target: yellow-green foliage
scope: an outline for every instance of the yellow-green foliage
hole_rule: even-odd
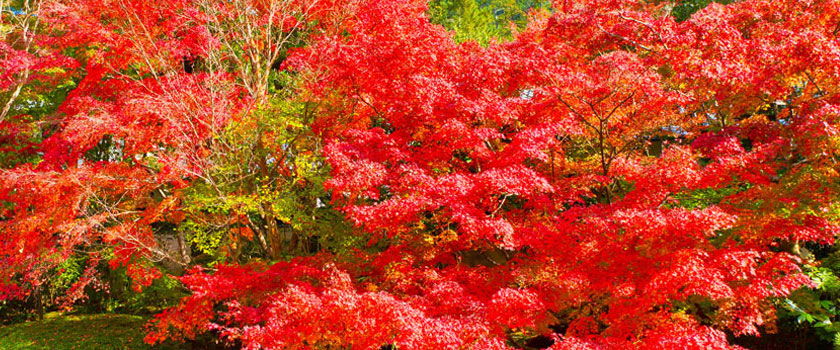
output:
[[[231,249],[243,254],[265,255],[257,241],[262,230],[266,230],[270,220],[274,220],[284,231],[283,246],[292,244],[286,236],[293,235],[303,240],[317,236],[320,245],[335,240],[349,229],[341,215],[330,208],[327,194],[323,185],[329,171],[320,151],[322,145],[309,126],[314,116],[315,106],[300,99],[289,91],[294,91],[295,78],[285,73],[275,73],[270,84],[270,97],[241,116],[216,137],[212,163],[203,176],[183,192],[187,217],[178,227],[199,250],[218,259],[224,259]],[[289,250],[285,252],[293,255],[300,253]]]
[[[512,27],[524,28],[529,10],[537,8],[546,8],[550,7],[550,1],[536,0],[434,0],[429,2],[429,15],[432,22],[443,25],[448,29],[454,32],[454,37],[457,42],[472,40],[484,45],[495,39],[501,41],[512,38]]]

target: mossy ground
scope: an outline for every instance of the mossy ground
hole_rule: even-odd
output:
[[[156,346],[151,346],[143,342],[144,332],[144,326],[148,319],[143,317],[130,315],[115,314],[75,315],[65,315],[58,313],[50,313],[45,316],[43,320],[16,324],[0,327],[0,349],[9,350],[185,350],[190,348],[184,344],[164,344]]]

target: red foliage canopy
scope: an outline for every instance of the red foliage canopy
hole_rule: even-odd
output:
[[[525,346],[526,340],[541,335],[553,340],[551,349],[654,348],[730,349],[726,334],[755,334],[774,320],[773,300],[809,283],[790,244],[832,242],[840,229],[836,223],[838,123],[840,116],[840,1],[748,0],[725,6],[714,4],[677,24],[662,5],[616,0],[555,1],[553,13],[533,13],[531,24],[512,41],[483,47],[471,42],[456,44],[442,27],[429,23],[422,1],[361,0],[350,2],[318,2],[311,10],[317,20],[309,44],[292,52],[283,67],[305,77],[307,98],[320,104],[314,130],[325,142],[333,201],[370,243],[349,256],[322,253],[285,262],[219,266],[213,273],[195,267],[182,280],[193,294],[157,318],[148,341],[191,336],[212,329],[250,349],[375,348],[391,343],[401,349],[502,349]],[[182,186],[201,173],[202,149],[210,131],[247,112],[256,99],[238,72],[217,71],[195,74],[155,72],[163,61],[175,66],[184,55],[209,55],[216,33],[205,32],[201,9],[190,2],[145,2],[133,11],[138,20],[115,15],[105,22],[109,4],[82,1],[51,7],[50,18],[69,34],[47,41],[58,49],[83,45],[100,48],[84,64],[87,74],[62,107],[61,130],[43,143],[45,162],[4,172],[2,200],[16,204],[3,215],[0,257],[10,271],[27,271],[23,265],[48,251],[68,249],[96,235],[125,248],[123,257],[144,251],[149,225],[178,207],[173,201],[120,201],[125,217],[119,224],[96,225],[96,215],[77,220],[92,195],[139,198],[163,184]],[[161,151],[173,170],[149,171],[141,163],[107,162],[88,164],[76,160],[105,135],[119,135],[129,156]],[[153,43],[139,44],[125,30],[152,30]],[[124,79],[112,72],[139,70],[144,79]],[[708,305],[708,314],[688,306]]]

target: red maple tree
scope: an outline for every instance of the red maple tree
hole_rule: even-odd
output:
[[[157,317],[146,340],[189,338],[210,329],[248,349],[377,348],[388,345],[401,349],[497,349],[534,347],[539,340],[552,349],[651,348],[730,349],[729,335],[755,334],[774,323],[774,300],[813,282],[800,271],[799,246],[806,243],[832,243],[837,234],[837,127],[840,114],[840,2],[748,0],[729,5],[713,4],[678,24],[663,4],[611,0],[555,1],[552,12],[532,12],[530,24],[511,41],[481,46],[473,42],[457,44],[442,27],[429,23],[422,1],[283,2],[288,7],[276,8],[269,2],[244,0],[221,3],[80,1],[49,6],[44,18],[63,35],[44,36],[42,45],[56,53],[83,46],[84,76],[59,109],[58,131],[39,144],[44,161],[3,171],[1,199],[8,204],[3,214],[0,251],[7,282],[24,280],[36,285],[41,270],[79,246],[107,244],[115,248],[115,262],[149,267],[158,253],[152,230],[159,221],[179,224],[187,204],[177,190],[204,181],[214,155],[225,150],[212,143],[224,128],[258,110],[271,94],[269,72],[282,70],[302,80],[296,97],[315,105],[312,131],[321,142],[332,175],[325,184],[335,206],[356,226],[352,234],[367,243],[340,253],[328,250],[279,262],[272,229],[260,233],[268,262],[236,259],[211,268],[194,266],[180,279],[193,293]],[[281,27],[280,33],[306,33],[306,42],[282,54],[260,37],[231,30],[250,23],[256,28]],[[107,136],[121,140],[121,154],[110,159],[87,163],[83,154]],[[200,73],[186,72],[185,63],[196,57],[208,62]],[[139,279],[157,276],[151,269],[136,271]],[[163,166],[143,162],[149,154]]]

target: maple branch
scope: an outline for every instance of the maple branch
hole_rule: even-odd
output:
[[[15,100],[16,100],[20,93],[24,84],[22,83],[29,77],[29,69],[27,68],[24,76],[21,80],[17,85],[11,96],[6,103],[3,108],[0,112],[0,123],[3,122]]]
[[[384,114],[381,113],[374,105],[370,103],[363,97],[361,95],[357,87],[356,95],[359,101],[371,108],[376,114],[379,118],[384,118]]]
[[[602,32],[610,36],[632,43],[632,44],[641,48],[648,51],[652,51],[651,49],[641,44],[640,44],[633,40],[613,33],[606,31],[600,24],[596,24],[597,28]]]
[[[31,6],[32,1],[24,1],[24,10],[25,14],[23,19],[19,22],[21,27],[21,37],[24,43],[23,52],[29,52],[32,48],[34,40],[34,34],[30,35],[30,32],[34,33],[38,28],[40,21],[40,16],[35,15],[35,22],[30,30],[30,17],[35,13],[40,12],[41,2],[37,2],[37,7],[33,9]],[[14,102],[19,96],[24,85],[30,77],[31,71],[29,65],[26,65],[21,76],[17,77],[17,83],[13,92],[0,113],[0,124],[4,121],[10,110]],[[5,1],[0,3],[0,25],[3,21],[3,14],[5,7]]]
[[[581,114],[576,111],[574,107],[573,107],[562,98],[562,96],[558,95],[558,100],[566,106],[576,115],[580,117],[582,117]]]
[[[570,109],[574,115],[575,115],[587,126],[588,126],[593,129],[596,133],[599,129],[592,124],[580,113],[573,107],[562,98],[562,96],[558,95],[558,100]]]
[[[824,96],[826,92],[822,89],[820,87],[813,78],[806,70],[805,72],[804,72],[809,81],[816,87],[818,95],[820,95],[817,97],[821,97]]]
[[[641,24],[646,27],[652,32],[657,35],[660,41],[663,45],[665,49],[669,49],[663,38],[661,34],[652,27],[652,25],[634,18],[628,17],[623,16],[622,14],[618,14],[618,18],[619,17],[623,19],[628,20]]]
[[[611,97],[616,93],[618,92],[618,88],[617,87],[613,87],[615,88],[611,89],[610,93],[607,94],[595,101],[594,105],[600,105],[602,102]]]
[[[490,215],[491,218],[494,218],[496,214],[504,205],[506,201],[506,199],[511,195],[509,194],[504,194],[500,203],[498,206]]]
[[[132,25],[132,17],[137,20],[144,33],[146,38],[150,44],[154,44],[155,42],[145,25],[142,22],[138,14],[133,9],[129,11],[129,6],[126,6],[123,1],[119,1],[119,7],[129,15],[125,17],[129,23],[128,28],[134,35],[128,37],[129,40],[141,51],[143,59],[149,68],[152,75],[157,79],[159,76],[157,71],[149,59],[150,56],[146,50],[145,46],[138,40],[137,36],[140,36],[135,29],[136,25]]]
[[[484,144],[490,151],[495,152],[496,152],[496,150],[487,139],[484,139],[483,142]]]
[[[588,121],[569,104],[558,95],[558,99],[571,110],[574,114],[580,118],[583,123],[593,129],[593,130],[598,136],[598,144],[597,148],[599,153],[603,174],[604,176],[608,176],[609,171],[609,162],[607,160],[605,149],[605,120],[601,118],[597,111],[592,104],[585,100],[574,95],[572,95],[585,103],[592,109],[599,121],[599,125],[597,127]],[[611,203],[611,191],[608,184],[607,186],[607,199],[608,203]]]
[[[671,195],[670,193],[666,193],[664,197],[657,206],[657,208],[662,208],[668,201],[671,197]]]
[[[625,104],[628,101],[634,97],[636,91],[634,90],[624,99],[617,104],[616,105],[605,118],[605,119],[609,119],[617,110],[619,108]]]

